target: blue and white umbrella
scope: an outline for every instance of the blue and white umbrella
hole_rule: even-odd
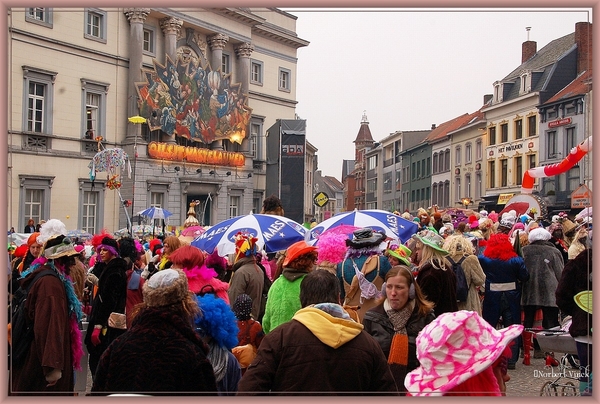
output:
[[[355,226],[361,228],[369,227],[376,231],[384,232],[387,236],[395,239],[399,239],[402,244],[418,231],[418,225],[414,222],[405,219],[390,212],[376,209],[360,210],[353,210],[355,211],[343,212],[323,221],[308,231],[307,240],[310,244],[315,244],[315,240],[318,240],[319,235],[328,230],[341,225],[346,225]],[[347,235],[350,237],[352,232]]]
[[[217,250],[219,255],[222,256],[235,253],[235,235],[239,232],[245,233],[258,239],[257,242],[258,249],[262,248],[267,252],[273,252],[285,250],[295,242],[304,240],[306,235],[307,229],[300,224],[290,219],[281,216],[266,214],[249,214],[228,219],[208,228],[203,234],[195,238],[190,244],[209,253],[211,253]]]
[[[153,220],[158,219],[163,219],[163,220],[172,215],[173,214],[169,211],[165,209],[157,207],[151,207],[142,211],[138,212],[139,215],[147,217]]]

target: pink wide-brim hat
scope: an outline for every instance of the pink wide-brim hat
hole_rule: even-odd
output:
[[[523,326],[516,324],[503,329],[497,330],[475,312],[463,310],[457,312],[445,313],[436,318],[421,331],[416,339],[417,349],[417,357],[420,363],[418,368],[408,373],[404,381],[406,389],[414,396],[439,396],[491,366],[502,353],[511,340],[519,336],[523,330]]]

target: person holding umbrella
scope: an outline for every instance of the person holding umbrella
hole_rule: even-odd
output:
[[[257,264],[256,259],[258,248],[256,244],[257,238],[250,235],[239,232],[235,235],[235,256],[232,268],[232,275],[228,292],[229,301],[232,306],[239,294],[245,293],[250,296],[252,300],[252,309],[251,313],[253,318],[260,319],[261,312],[262,296],[264,285],[264,273]]]

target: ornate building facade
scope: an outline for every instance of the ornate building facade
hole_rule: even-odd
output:
[[[169,224],[182,225],[190,201],[199,201],[199,221],[208,226],[233,216],[259,210],[265,195],[266,151],[265,130],[279,119],[295,119],[297,49],[309,44],[295,34],[296,17],[275,8],[208,8],[204,9],[150,8],[39,8],[9,8],[8,13],[8,224],[21,229],[30,217],[37,221],[58,218],[70,228],[98,232],[102,229],[115,231],[137,221],[136,213],[153,205],[173,211]],[[115,166],[90,165],[100,150],[121,149],[126,157]]]

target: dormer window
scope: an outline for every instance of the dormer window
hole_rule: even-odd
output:
[[[494,88],[494,96],[493,101],[494,103],[498,103],[503,101],[503,92],[502,83],[498,81],[497,81],[493,84]]]
[[[525,71],[520,74],[520,88],[519,93],[520,95],[528,93],[531,91],[532,81],[532,77],[530,69]]]

